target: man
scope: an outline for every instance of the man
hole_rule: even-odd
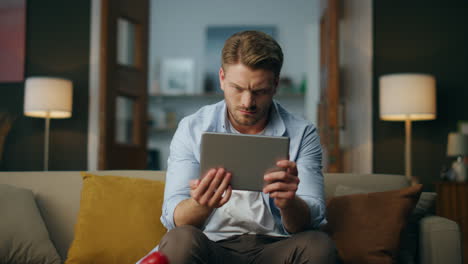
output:
[[[222,65],[219,71],[220,86],[224,93],[224,101],[204,107],[181,121],[171,143],[165,190],[162,221],[169,231],[160,242],[159,251],[167,255],[172,264],[185,263],[335,263],[335,246],[326,234],[314,230],[326,223],[323,193],[323,177],[321,171],[321,147],[315,127],[304,120],[293,116],[273,100],[277,88],[284,55],[276,41],[266,34],[254,31],[245,31],[233,35],[226,42],[222,52]],[[290,160],[279,161],[276,165],[286,170],[264,174],[265,186],[262,193],[232,190],[229,184],[234,175],[222,168],[212,168],[201,181],[199,171],[201,134],[206,131],[232,133],[254,134],[273,136],[288,136],[290,140]]]

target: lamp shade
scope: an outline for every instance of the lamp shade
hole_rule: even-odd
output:
[[[51,118],[67,118],[71,117],[72,109],[72,82],[69,80],[59,78],[41,77],[31,77],[26,79],[25,83],[24,106],[24,114],[27,116],[45,118],[48,116]]]
[[[435,79],[432,75],[404,73],[402,74],[392,74],[381,76],[379,80],[380,98],[379,97],[380,109],[380,118],[387,121],[422,120],[431,120],[436,118],[436,94]]]
[[[467,134],[457,133],[449,133],[448,137],[447,152],[447,156],[463,156],[468,155],[468,136]]]

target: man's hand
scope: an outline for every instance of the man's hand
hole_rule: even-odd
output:
[[[207,219],[215,208],[219,208],[229,201],[232,191],[230,184],[231,174],[222,168],[217,169],[212,169],[201,179],[194,180],[190,181],[190,192],[191,198],[184,200],[177,205],[174,212],[174,221],[176,226],[186,225],[190,225],[198,227],[202,227]]]
[[[201,180],[199,179],[190,181],[190,186],[191,190],[190,192],[192,199],[196,201],[199,205],[207,207],[212,209],[221,207],[222,206],[229,201],[232,193],[232,189],[230,185],[231,173],[226,171],[224,168],[210,169],[205,176]]]
[[[277,165],[278,167],[286,169],[285,171],[281,171],[271,172],[265,175],[264,180],[268,183],[263,189],[263,193],[269,193],[271,198],[273,198],[276,206],[281,209],[286,209],[296,198],[296,190],[297,192],[299,181],[297,168],[295,162],[287,160],[277,161]]]
[[[287,231],[291,233],[296,233],[304,230],[310,225],[310,215],[308,205],[299,197],[296,194],[298,187],[300,181],[298,177],[298,173],[296,163],[288,160],[284,160],[277,162],[277,166],[286,169],[285,171],[272,172],[265,175],[264,179],[267,183],[263,190],[264,193],[269,193],[271,198],[274,198],[274,203],[280,210],[283,224]]]

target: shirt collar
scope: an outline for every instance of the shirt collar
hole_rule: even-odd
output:
[[[270,114],[270,118],[266,127],[264,135],[269,136],[284,136],[286,129],[284,122],[279,112],[279,104],[274,100],[273,100]],[[228,128],[227,123],[228,122],[227,115],[227,109],[225,101],[223,99],[222,108],[218,115],[219,125],[218,127],[220,132],[228,132]]]

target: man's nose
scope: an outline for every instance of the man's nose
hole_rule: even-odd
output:
[[[255,98],[253,94],[249,91],[245,91],[242,95],[242,100],[241,102],[243,107],[248,108],[252,108],[250,107],[255,106]]]

